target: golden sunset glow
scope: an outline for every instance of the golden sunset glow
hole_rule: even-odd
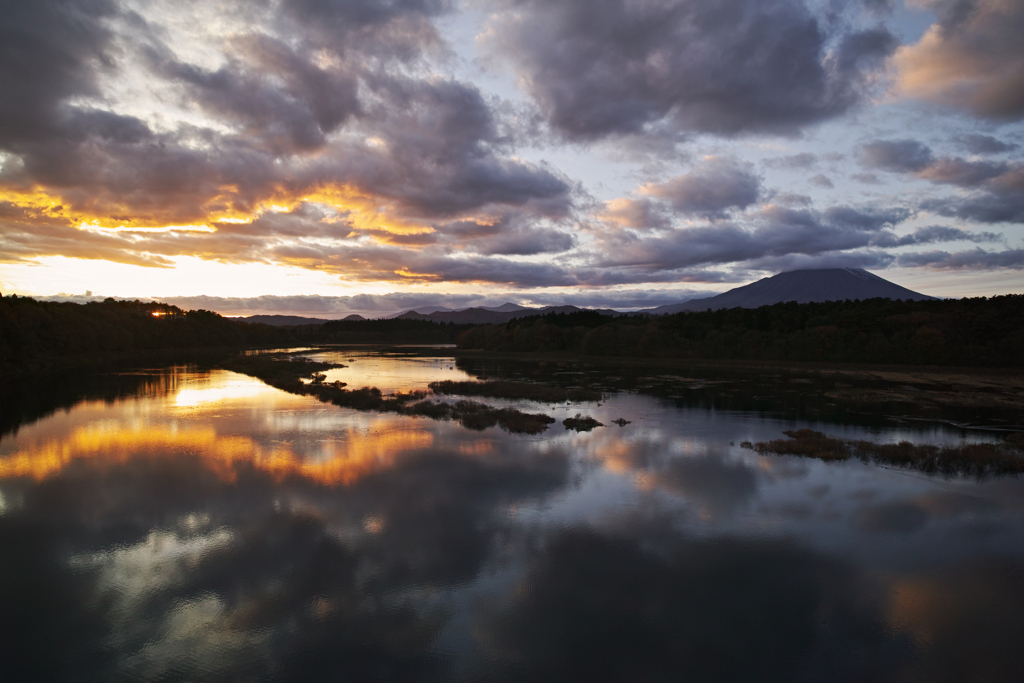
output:
[[[352,14],[329,3],[274,2],[263,12],[245,14],[221,0],[196,8],[109,0],[103,18],[31,8],[20,26],[49,27],[10,44],[13,65],[0,118],[0,292],[34,296],[197,298],[208,311],[318,316],[349,311],[381,317],[422,306],[494,306],[527,297],[536,305],[637,308],[673,303],[787,270],[838,267],[888,271],[903,285],[942,297],[1005,293],[1021,285],[1024,202],[1018,140],[1022,117],[1020,28],[1024,10],[1012,0],[978,0],[958,14],[940,1],[845,3],[832,20],[808,0],[738,1],[730,21],[705,23],[699,2],[639,4],[615,0],[600,20],[583,19],[574,0],[522,5],[487,3],[471,12],[457,3],[389,4],[387,11]],[[315,297],[384,295],[370,307],[335,305]],[[890,145],[890,154],[868,154],[876,144]],[[269,296],[310,298],[262,304]],[[54,45],[77,47],[55,59]]]
[[[428,448],[433,444],[433,434],[425,430],[385,429],[382,424],[376,433],[349,431],[326,443],[315,457],[298,455],[287,445],[263,446],[250,437],[219,434],[214,427],[177,428],[165,425],[141,426],[95,423],[77,427],[65,438],[45,440],[0,458],[0,479],[28,477],[38,481],[56,475],[75,462],[87,461],[94,467],[109,467],[123,464],[135,458],[172,458],[197,454],[206,466],[226,482],[234,482],[239,464],[247,464],[269,473],[279,481],[291,477],[299,477],[327,485],[348,485],[374,472],[390,468],[402,457],[412,452]]]

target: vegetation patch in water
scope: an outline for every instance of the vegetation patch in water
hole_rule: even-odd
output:
[[[903,441],[895,444],[879,444],[867,441],[838,439],[810,429],[783,431],[788,438],[758,443],[744,442],[740,446],[752,449],[761,454],[793,455],[831,461],[843,461],[855,456],[865,462],[870,462],[937,474],[982,477],[1004,475],[1017,475],[1024,472],[1024,435],[1013,434],[1002,443],[962,443],[954,445],[940,446]]]
[[[322,371],[344,365],[317,362],[306,359],[285,359],[268,356],[239,357],[221,365],[226,369],[255,377],[276,388],[296,394],[314,396],[320,401],[355,410],[390,412],[439,420],[454,420],[468,428],[480,430],[497,425],[511,433],[539,434],[556,420],[544,414],[526,413],[513,408],[497,408],[465,399],[454,404],[424,400],[426,392],[416,391],[386,396],[376,387],[348,390],[344,382],[326,382]]]
[[[568,429],[572,429],[578,432],[589,431],[597,427],[603,427],[604,425],[594,418],[587,416],[581,416],[578,412],[576,416],[565,419],[562,424]]]
[[[429,388],[438,394],[531,400],[541,402],[586,401],[600,401],[603,393],[599,390],[584,388],[567,388],[551,385],[511,381],[489,381],[481,382],[444,380],[430,383]]]

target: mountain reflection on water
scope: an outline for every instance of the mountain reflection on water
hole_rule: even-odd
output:
[[[579,434],[556,424],[541,436],[520,436],[421,418],[348,410],[282,392],[239,374],[179,367],[140,375],[134,396],[121,377],[110,378],[120,389],[23,425],[0,442],[0,681],[752,681],[1024,681],[1024,480],[944,478],[862,464],[758,455],[738,443],[775,438],[786,428],[822,425],[756,412],[681,406],[671,398],[616,392],[599,403],[559,405],[494,400],[563,418],[582,412],[610,426]],[[394,390],[423,389],[429,380],[471,378],[450,359],[345,352],[345,382],[357,387],[360,364],[373,368],[374,384]],[[931,423],[860,426],[845,422],[826,425],[829,433],[854,438],[934,442],[990,438]],[[633,422],[621,428],[610,423],[618,416]]]

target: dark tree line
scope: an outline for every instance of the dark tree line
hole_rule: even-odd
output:
[[[267,325],[242,323],[205,310],[185,311],[167,304],[109,299],[88,304],[43,302],[26,297],[0,296],[0,376],[17,376],[78,365],[86,366],[119,360],[126,360],[158,350],[211,349],[294,344],[297,340],[292,331]]]
[[[294,328],[297,335],[306,343],[377,344],[433,344],[454,343],[459,333],[469,330],[472,325],[409,319],[392,318],[391,319],[357,320],[336,320],[317,325],[298,326]]]
[[[789,302],[753,309],[738,308],[654,317],[639,316],[607,317],[591,312],[525,317],[502,324],[480,325],[458,335],[458,348],[494,351],[563,351],[592,355],[669,358],[801,361],[1006,367],[1024,365],[1024,294],[986,298],[911,302],[880,299],[800,304]]]
[[[496,351],[563,351],[593,355],[670,358],[847,362],[1008,367],[1024,365],[1024,294],[989,298],[911,302],[882,299],[804,304],[788,303],[759,308],[683,313],[661,317],[633,316],[609,317],[590,311],[519,318],[505,324],[473,326],[417,320],[389,319],[361,321],[334,321],[320,325],[277,327],[228,319],[207,310],[185,311],[165,303],[108,300],[86,304],[41,302],[25,297],[0,297],[0,377],[16,377],[70,367],[84,367],[143,358],[148,353],[165,350],[202,350],[323,343],[433,344],[456,342],[460,348]]]

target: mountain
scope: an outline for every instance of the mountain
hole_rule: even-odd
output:
[[[479,307],[487,310],[497,312],[513,312],[530,310],[529,308],[508,302],[507,302],[497,307],[486,307],[488,306]]]
[[[330,321],[327,319],[285,315],[256,315],[252,316],[235,318],[241,322],[250,323],[260,323],[275,326],[284,326],[307,325],[321,324]]]
[[[751,308],[791,301],[801,303],[879,298],[898,300],[926,300],[935,298],[912,291],[861,269],[831,269],[800,270],[781,273],[709,298],[695,299],[679,303],[662,306],[644,311],[653,314],[667,314],[685,311],[699,311],[738,307]]]
[[[585,309],[570,305],[560,306],[551,306],[539,308],[528,308],[508,303],[496,308],[475,307],[454,311],[442,311],[426,314],[410,311],[394,317],[401,319],[410,319],[461,324],[468,324],[505,323],[515,318],[536,315],[570,313],[586,310],[595,310],[598,314],[616,316],[623,314],[610,309]]]
[[[235,318],[237,320],[248,323],[259,323],[278,326],[315,325],[334,321],[329,319],[282,315],[256,315],[252,316]],[[365,320],[365,318],[356,314],[352,314],[342,320],[351,321]]]

